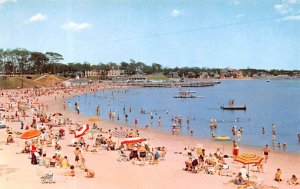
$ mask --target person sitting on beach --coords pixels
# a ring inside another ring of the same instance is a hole
[[[25,145],[23,151],[22,149],[21,153],[30,153],[30,145],[28,141],[25,141]]]
[[[152,164],[158,164],[158,161],[160,157],[160,153],[154,148],[152,150],[152,155],[153,159],[152,160]]]
[[[135,145],[130,153],[129,157],[130,159],[131,161],[132,159],[132,163],[135,164],[135,163],[138,159],[138,152],[137,145]]]
[[[248,170],[247,170],[245,165],[244,164],[240,170],[241,175],[244,180],[250,177],[249,176]]]
[[[297,177],[295,176],[297,175],[292,175],[292,178],[287,181],[289,185],[299,185],[300,184]]]
[[[66,172],[65,175],[66,176],[70,176],[74,177],[75,175],[75,171],[74,167],[75,169],[74,165],[71,165],[70,167],[70,171]]]
[[[280,168],[278,168],[276,173],[275,174],[275,181],[279,181],[278,182],[282,181],[281,177],[281,173],[282,173]]]
[[[56,157],[57,156],[52,156],[51,160],[50,158],[49,166],[51,167],[55,167],[57,162]]]
[[[164,146],[162,147],[157,147],[157,150],[159,150],[160,155],[163,159],[164,158],[167,152],[166,148]]]
[[[63,156],[65,157],[61,160],[61,167],[64,168],[68,168],[69,166],[69,162],[67,158],[67,156]]]
[[[85,143],[85,141],[83,137],[79,137],[81,138],[78,140],[79,145],[82,147]]]
[[[14,143],[14,142],[13,138],[11,134],[9,134],[7,138],[7,144],[10,143]]]
[[[242,185],[246,183],[242,176],[242,174],[240,171],[235,178],[234,183],[237,185]]]
[[[93,170],[89,169],[85,169],[85,172],[88,174],[84,177],[89,178],[93,178],[95,176],[95,172]]]
[[[207,159],[206,159],[205,163],[208,165],[215,166],[217,162],[216,158],[211,154],[209,154],[209,158]]]

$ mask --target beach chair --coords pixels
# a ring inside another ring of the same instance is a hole
[[[229,177],[230,176],[231,178],[232,174],[232,172],[231,174],[229,167],[230,169],[229,165],[221,164],[219,164],[219,173],[221,176],[225,176]]]
[[[124,161],[124,162],[129,161],[129,156],[122,150],[118,150],[118,154],[117,161],[121,162]]]
[[[41,177],[41,182],[42,184],[49,183],[51,184],[56,182],[54,177],[54,173],[49,173],[45,174],[45,175]]]

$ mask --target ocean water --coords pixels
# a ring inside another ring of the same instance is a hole
[[[217,127],[213,132],[218,136],[225,135],[231,137],[242,145],[262,147],[268,143],[271,147],[274,142],[276,145],[275,150],[282,151],[282,144],[287,143],[287,151],[292,152],[300,153],[300,145],[297,136],[300,131],[300,80],[272,80],[269,83],[264,80],[253,80],[231,81],[229,80],[212,87],[194,88],[181,88],[184,90],[194,90],[198,96],[204,96],[204,98],[194,98],[184,99],[172,98],[178,94],[179,88],[128,88],[99,91],[95,93],[78,96],[68,99],[69,108],[74,109],[74,105],[75,101],[79,102],[81,114],[89,116],[96,116],[96,106],[100,105],[100,117],[109,120],[108,111],[114,111],[116,115],[114,122],[118,125],[120,123],[130,126],[134,126],[134,119],[138,118],[138,127],[144,127],[147,125],[152,128],[165,131],[171,133],[173,123],[172,117],[181,115],[183,120],[180,131],[181,135],[189,135],[193,129],[193,137],[211,139],[211,130],[209,124],[211,119],[216,119],[218,123]],[[247,111],[232,111],[222,110],[220,107],[227,104],[230,99],[234,99],[236,106],[247,104]],[[238,129],[242,127],[243,132],[242,137],[233,136],[231,130],[234,125]],[[276,124],[276,140],[272,140],[272,123]],[[125,114],[128,114],[128,122],[125,122]],[[158,117],[161,117],[161,125],[158,124]],[[141,108],[145,109],[145,114],[141,114]],[[262,133],[262,127],[265,127],[265,134]],[[281,143],[281,149],[278,148],[278,143]],[[187,124],[187,116],[191,123]],[[119,120],[116,119],[119,114]],[[153,119],[150,118],[152,113]]]

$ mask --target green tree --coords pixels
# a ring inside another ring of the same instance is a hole
[[[63,60],[64,60],[62,55],[58,53],[52,52],[46,52],[46,55],[48,59],[50,64],[52,64],[52,71],[49,72],[51,72],[55,74],[56,74],[56,64]]]
[[[45,72],[45,65],[47,64],[48,60],[47,56],[44,54],[40,52],[31,52],[29,60],[33,62],[34,73],[38,73],[40,74]]]

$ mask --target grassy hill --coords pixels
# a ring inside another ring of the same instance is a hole
[[[168,80],[168,79],[165,75],[161,74],[150,74],[152,75],[148,75],[148,80]]]
[[[23,78],[23,87],[26,88],[32,88],[37,86],[45,86],[45,87],[49,86],[53,86],[56,83],[61,82],[65,79],[62,77],[61,77],[54,75],[47,75],[43,76],[37,75],[31,75],[29,80],[25,75]],[[22,76],[15,76],[11,77],[7,76],[5,77],[1,76],[0,79],[0,88],[3,89],[10,89],[21,88],[22,86]]]

